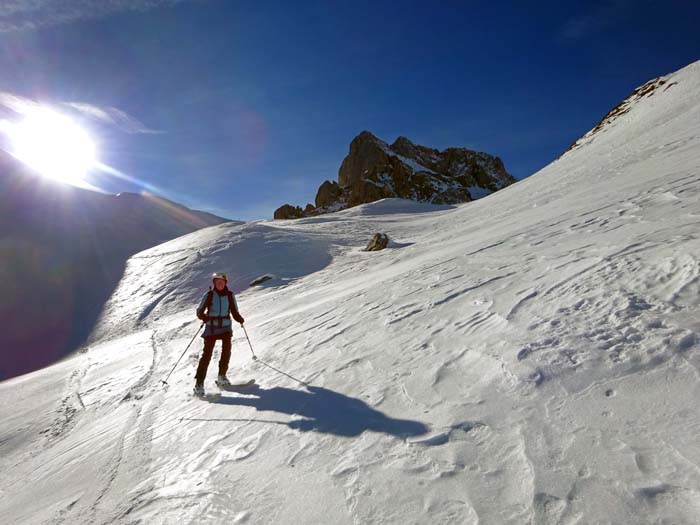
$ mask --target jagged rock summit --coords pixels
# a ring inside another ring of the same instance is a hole
[[[315,199],[315,205],[309,204],[304,208],[286,204],[274,211],[274,219],[300,218],[332,212],[386,198],[396,197],[437,204],[453,204],[467,202],[487,195],[513,183],[515,179],[507,172],[500,158],[484,153],[462,148],[448,148],[443,151],[415,144],[405,137],[399,136],[391,146],[368,131],[363,131],[351,141],[349,153],[342,162],[338,175],[338,181],[326,181],[320,186]]]

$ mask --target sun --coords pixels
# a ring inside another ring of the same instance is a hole
[[[37,107],[27,111],[22,120],[5,127],[5,132],[9,136],[12,155],[42,175],[60,181],[79,186],[85,185],[85,178],[89,172],[97,163],[95,144],[87,132],[67,116],[46,107]]]

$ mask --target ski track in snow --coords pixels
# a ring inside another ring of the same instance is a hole
[[[630,105],[628,113],[581,139],[575,148],[534,176],[474,203],[448,208],[387,200],[312,219],[212,226],[133,256],[85,349],[55,366],[0,384],[1,523],[539,523],[695,523],[700,512],[700,422],[694,401],[700,393],[700,100],[700,63],[672,75],[673,89],[655,91]],[[290,379],[252,359],[243,333],[235,326],[230,374],[235,379],[255,377],[259,386],[219,393],[213,385],[219,345],[211,362],[204,401],[190,394],[202,340],[197,338],[164,388],[161,383],[199,326],[193,312],[213,270],[227,269],[259,359],[291,375]],[[360,250],[376,230],[392,237],[389,249],[370,253]],[[252,289],[247,283],[267,272],[276,278]]]

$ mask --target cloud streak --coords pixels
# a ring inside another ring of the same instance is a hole
[[[560,30],[560,36],[566,40],[576,41],[584,39],[597,32],[605,29],[613,25],[629,13],[633,6],[631,0],[606,0],[594,4],[585,11],[568,19]]]
[[[67,107],[80,113],[87,117],[104,124],[113,126],[127,133],[140,134],[150,134],[161,133],[160,131],[154,130],[147,127],[134,117],[119,109],[112,107],[100,107],[88,104],[72,102],[73,103],[63,103],[62,106]]]
[[[156,8],[175,4],[184,0],[0,0],[0,32],[34,29],[42,27],[69,23],[80,20],[102,18],[119,12],[130,11],[145,11]]]
[[[136,118],[119,109],[110,106],[102,107],[79,102],[62,102],[55,104],[44,104],[28,98],[5,92],[0,92],[0,115],[9,113],[17,115],[24,115],[40,107],[49,107],[60,112],[82,117],[107,126],[112,127],[126,133],[133,134],[154,134],[162,132],[148,127]]]

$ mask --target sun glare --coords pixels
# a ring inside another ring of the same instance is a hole
[[[88,172],[97,162],[95,145],[88,133],[68,117],[48,108],[36,108],[27,113],[21,121],[14,123],[5,130],[11,142],[12,154],[17,158],[42,175],[74,185],[82,185]]]

